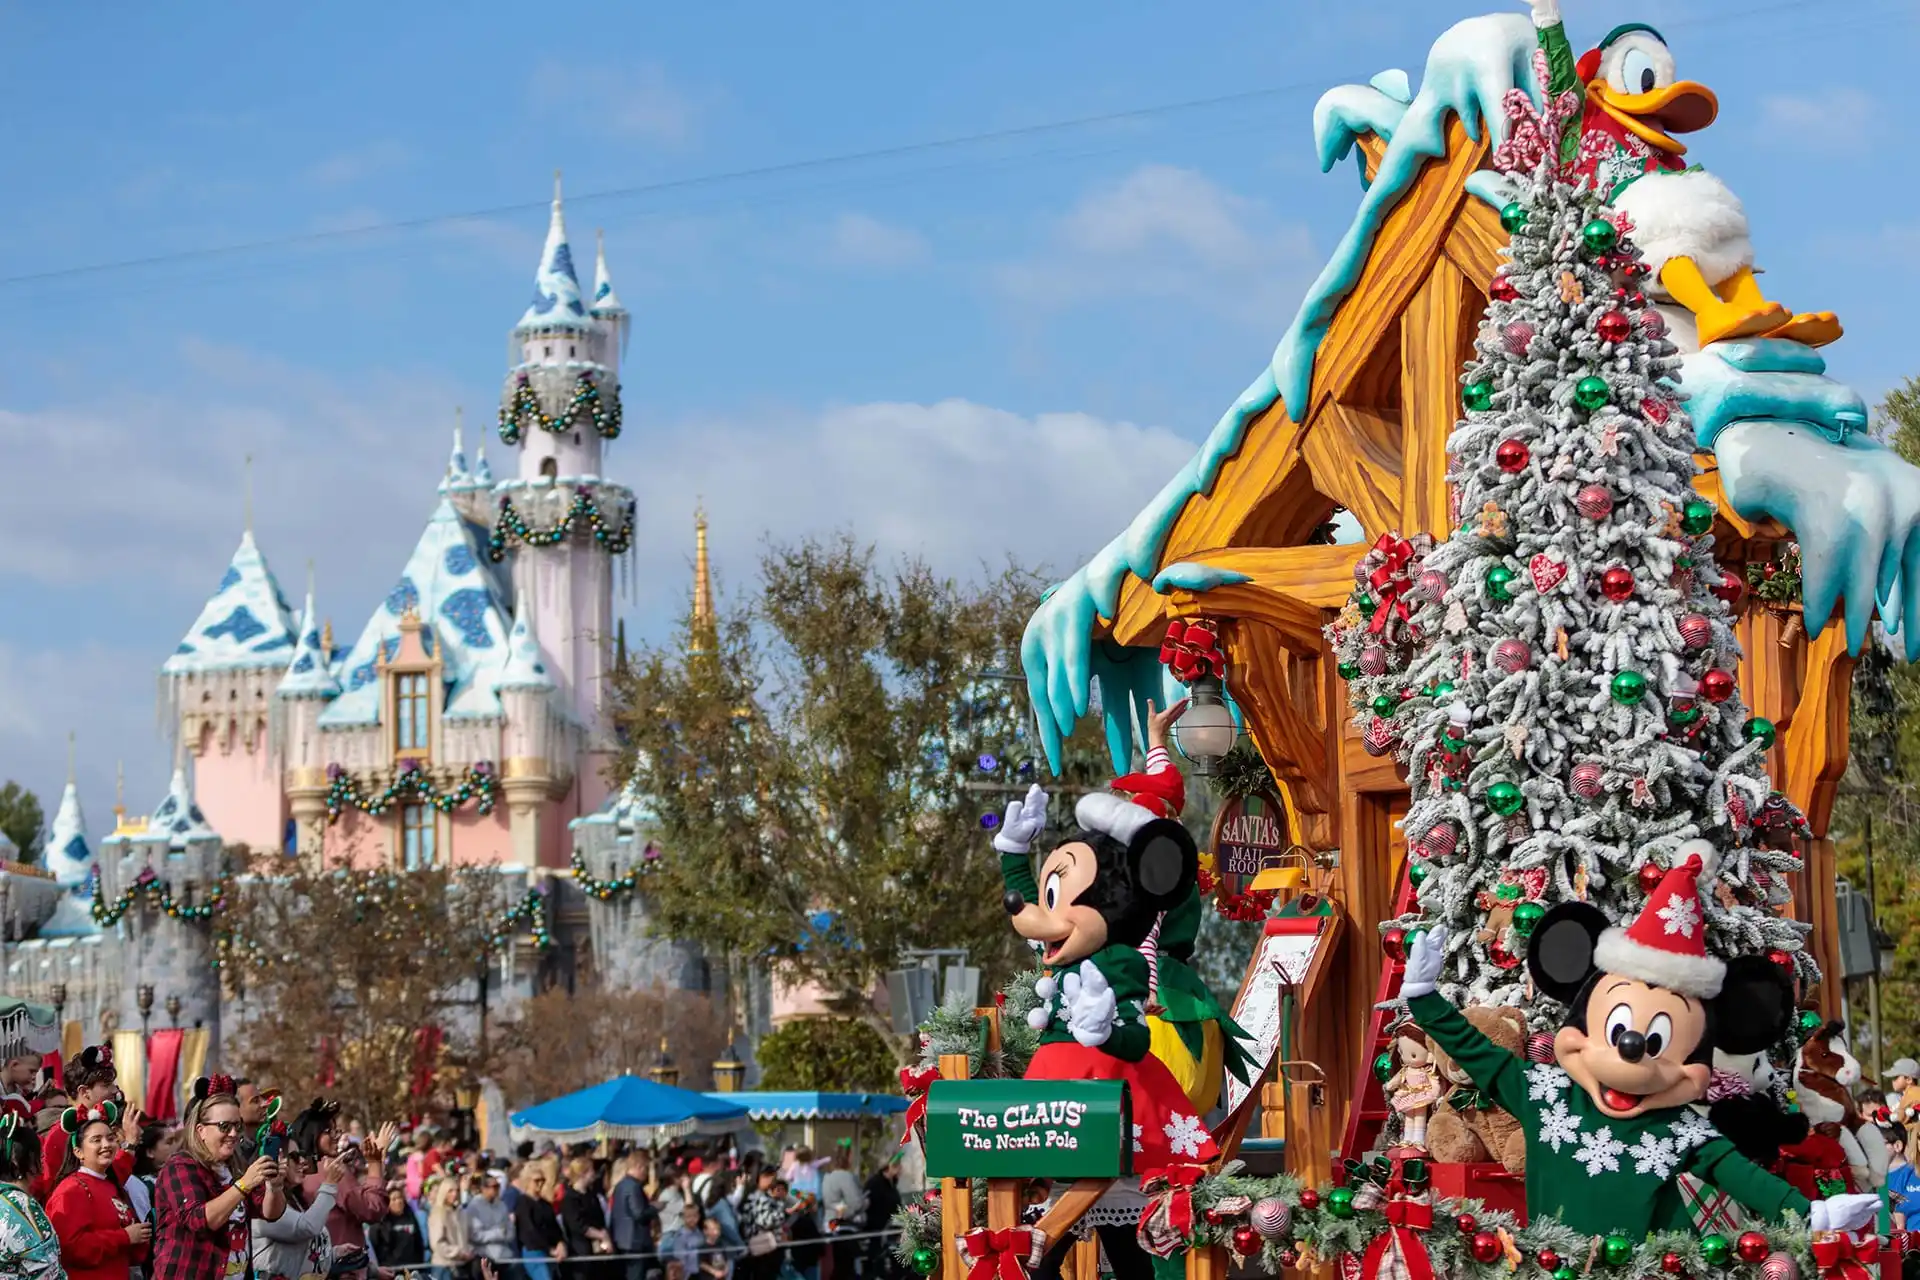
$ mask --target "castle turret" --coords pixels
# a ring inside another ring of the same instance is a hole
[[[276,694],[276,716],[295,851],[306,858],[320,857],[326,814],[325,797],[328,787],[325,754],[319,731],[319,719],[327,704],[342,691],[333,670],[316,609],[310,568],[308,588],[295,649]]]
[[[557,790],[551,760],[556,729],[552,710],[556,685],[544,664],[531,610],[524,604],[516,610],[504,662],[491,683],[505,714],[501,784],[507,802],[514,860],[533,866],[539,862],[539,835],[542,812]]]
[[[73,743],[70,735],[68,769],[63,792],[46,840],[43,864],[60,886],[70,891],[85,889],[90,883],[94,861],[94,856],[78,794]]]
[[[664,855],[648,837],[655,820],[649,805],[631,781],[601,810],[570,823],[574,846],[573,865],[576,882],[586,897],[596,972],[608,990],[641,989],[657,986],[708,994],[719,1003],[724,987],[724,973],[711,965],[698,943],[658,937],[651,928],[645,893],[646,877]]]
[[[452,446],[449,456],[446,471],[438,487],[439,492],[450,500],[462,518],[472,524],[483,525],[488,524],[494,510],[493,476],[484,456],[484,439],[480,444],[477,462],[470,467],[464,443],[463,411],[456,407]]]

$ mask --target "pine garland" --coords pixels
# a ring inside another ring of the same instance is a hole
[[[518,444],[527,427],[536,426],[552,435],[572,430],[583,414],[602,438],[610,440],[619,436],[623,415],[619,396],[603,397],[591,374],[584,372],[577,376],[570,400],[559,414],[550,416],[543,412],[528,372],[520,371],[509,399],[499,410],[498,429],[502,442],[509,446]]]
[[[419,760],[403,759],[393,780],[377,794],[364,791],[358,779],[337,763],[327,766],[329,784],[325,799],[329,825],[336,823],[348,808],[355,808],[377,818],[396,805],[424,804],[442,813],[451,814],[471,801],[480,815],[490,814],[497,803],[498,781],[490,762],[482,761],[471,766],[459,785],[447,791],[439,791]]]
[[[618,526],[611,524],[589,490],[583,487],[576,491],[565,515],[552,526],[544,529],[531,525],[513,504],[510,495],[501,495],[499,515],[489,535],[488,556],[496,564],[504,559],[509,545],[520,544],[535,547],[554,546],[566,541],[578,530],[590,531],[594,540],[611,554],[619,554],[630,548],[634,531],[635,507],[630,501]]]
[[[143,869],[136,881],[110,903],[104,896],[98,877],[94,878],[93,896],[90,910],[93,920],[104,928],[116,925],[141,898],[170,918],[191,921],[206,921],[224,908],[228,876],[223,871],[215,881],[208,897],[202,902],[183,901],[172,896],[169,883],[148,867]]]
[[[1039,1003],[1033,987],[1043,972],[1036,968],[1015,976],[996,995],[1001,1014],[1001,1049],[997,1054],[988,1052],[985,1022],[971,1005],[958,1002],[943,1003],[918,1027],[919,1065],[924,1068],[937,1067],[940,1057],[967,1054],[969,1078],[1022,1078],[1038,1045],[1039,1033],[1027,1024],[1027,1013]]]
[[[1221,759],[1211,780],[1212,789],[1222,801],[1278,792],[1277,784],[1262,755],[1250,740],[1243,738],[1236,741],[1227,754]]]
[[[586,895],[602,902],[607,902],[634,892],[640,880],[651,874],[659,859],[659,852],[649,843],[638,865],[613,878],[602,880],[592,874],[582,853],[578,849],[572,854],[571,867],[575,882]]]

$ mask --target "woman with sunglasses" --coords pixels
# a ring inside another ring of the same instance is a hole
[[[163,1166],[156,1193],[157,1228],[151,1280],[252,1280],[249,1222],[255,1217],[276,1221],[286,1208],[278,1163],[262,1156],[236,1177],[232,1171],[243,1122],[230,1078],[215,1077],[196,1080],[184,1118],[183,1149]]]
[[[128,1280],[132,1268],[146,1263],[152,1228],[137,1216],[114,1166],[121,1149],[117,1129],[120,1118],[118,1107],[108,1100],[95,1106],[70,1108],[62,1115],[60,1131],[68,1137],[61,1172],[46,1209],[60,1239],[63,1263],[71,1280]]]

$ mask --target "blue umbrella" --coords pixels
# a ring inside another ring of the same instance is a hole
[[[596,1086],[542,1103],[510,1116],[515,1140],[541,1136],[560,1142],[611,1140],[650,1141],[703,1129],[731,1130],[748,1120],[747,1108],[695,1092],[624,1074]]]

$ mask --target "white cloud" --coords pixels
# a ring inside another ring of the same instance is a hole
[[[576,67],[555,59],[546,59],[536,68],[531,89],[532,104],[550,118],[563,118],[584,130],[668,146],[683,146],[692,139],[699,110],[697,102],[670,79],[662,66],[648,62],[628,68]]]
[[[1225,189],[1195,170],[1147,164],[1111,186],[1092,192],[1053,225],[1045,253],[1003,265],[995,275],[1002,290],[1016,301],[1043,308],[1064,308],[1117,297],[1179,299],[1254,322],[1271,325],[1315,265],[1311,238],[1303,225],[1276,221],[1262,204]]]
[[[411,152],[405,144],[395,139],[385,139],[335,152],[312,163],[301,174],[302,180],[313,187],[332,188],[356,184],[378,173],[402,167],[411,159]]]
[[[834,222],[829,232],[829,259],[840,265],[865,268],[897,268],[918,264],[930,257],[930,249],[925,237],[910,228],[896,226],[859,212],[843,212]]]
[[[1770,140],[1797,146],[1830,150],[1860,151],[1870,147],[1878,114],[1873,97],[1858,88],[1842,87],[1805,95],[1775,94],[1763,98],[1761,120]]]
[[[113,643],[83,641],[40,648],[0,643],[0,781],[13,780],[39,796],[50,822],[64,781],[69,731],[77,733],[76,776],[92,837],[97,840],[110,832],[116,761],[126,762],[129,808],[145,813],[160,797],[166,784],[166,751],[156,727],[154,663],[151,655]]]

